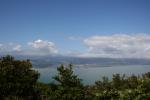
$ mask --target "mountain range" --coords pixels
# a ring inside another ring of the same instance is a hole
[[[138,58],[139,59],[135,58],[86,58],[76,57],[60,56],[15,56],[15,58],[23,60],[21,59],[30,59],[31,63],[32,61],[33,67],[38,68],[53,67],[57,67],[61,64],[62,64],[66,65],[71,63],[72,64],[76,66],[88,66],[86,65],[93,67],[95,66],[102,67],[116,66],[123,65],[150,65],[150,59]]]

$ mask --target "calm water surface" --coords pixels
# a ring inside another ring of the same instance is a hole
[[[113,67],[115,66],[109,67],[90,67],[86,66],[78,67],[74,67],[74,73],[80,77],[82,80],[83,78],[83,83],[86,84],[95,84],[93,83],[97,80],[100,80],[102,76],[108,76],[110,80],[112,76],[112,74],[118,73],[121,74],[131,75],[133,74],[137,75],[141,75],[141,74],[146,72],[150,72],[150,65],[129,65],[131,66],[127,65],[129,66],[117,66]],[[40,73],[40,77],[39,81],[47,83],[52,82],[53,82],[55,81],[51,78],[56,75],[57,75],[57,68],[47,67],[49,68],[43,68],[37,69]]]

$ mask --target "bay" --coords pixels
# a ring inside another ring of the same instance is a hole
[[[85,65],[83,66],[77,66],[73,67],[74,73],[75,74],[79,76],[82,80],[83,83],[87,85],[95,84],[94,83],[95,81],[100,80],[103,76],[107,76],[110,80],[112,77],[112,75],[118,73],[122,75],[125,74],[127,76],[129,76],[133,74],[136,75],[140,75],[146,72],[150,72],[150,65],[122,65],[106,67],[98,67],[99,65],[94,66],[90,65]],[[42,82],[46,83],[55,82],[52,77],[53,77],[58,74],[57,69],[56,67],[49,67],[45,68],[36,68],[36,69],[40,74],[40,76],[39,81]]]

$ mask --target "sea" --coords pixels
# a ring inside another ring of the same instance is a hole
[[[73,70],[75,75],[79,75],[77,76],[82,79],[82,83],[87,85],[91,85],[95,83],[95,81],[100,80],[101,80],[103,76],[105,76],[109,78],[110,80],[112,79],[112,75],[114,74],[118,74],[123,75],[124,73],[127,77],[133,75],[133,74],[136,75],[142,75],[143,73],[150,72],[150,65],[123,65],[111,66],[103,67],[99,67],[99,65],[75,65],[77,66],[73,66]],[[45,68],[38,68],[34,69],[37,70],[40,74],[40,75],[39,81],[41,82],[48,83],[54,82],[53,83],[57,82],[52,78],[57,75],[58,75],[57,68],[55,67],[47,67]]]

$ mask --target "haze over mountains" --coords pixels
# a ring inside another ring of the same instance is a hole
[[[150,59],[138,58],[139,59],[133,58],[99,58],[101,57],[97,58],[91,58],[93,57],[86,58],[76,57],[60,56],[16,56],[17,59],[30,59],[34,67],[37,68],[54,67],[58,67],[58,65],[63,64],[65,64],[66,65],[71,63],[72,64],[79,67],[79,66],[82,67],[87,67],[85,66],[92,67],[104,67],[124,65],[150,65]]]

